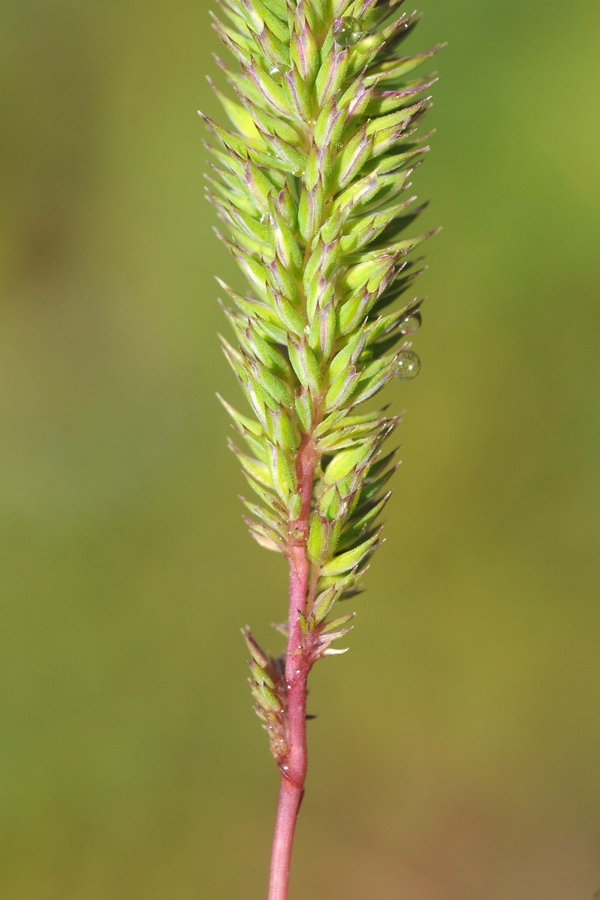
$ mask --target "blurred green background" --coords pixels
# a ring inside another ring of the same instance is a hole
[[[213,213],[203,200],[204,134],[195,109],[219,115],[203,75],[216,72],[210,51],[219,51],[205,0],[4,0],[0,6],[1,582],[0,897],[7,900],[248,900],[264,897],[278,778],[249,698],[240,626],[250,623],[275,652],[282,645],[267,623],[284,619],[286,577],[283,561],[253,545],[240,518],[241,476],[224,443],[229,425],[214,396],[216,389],[238,402],[238,390],[218,348],[215,271],[238,284],[232,264],[212,234]],[[422,224],[445,229],[427,248],[425,326],[416,343],[424,368],[417,382],[390,389],[389,400],[409,412],[401,430],[404,460],[388,515],[387,542],[374,561],[347,657],[322,663],[312,677],[311,765],[294,866],[291,900],[588,900],[600,884],[599,448],[600,436],[600,71],[598,64],[599,4],[581,0],[564,7],[548,1],[423,0],[424,21],[411,41],[415,50],[446,39],[430,123],[438,129],[431,156],[415,178],[420,198],[433,198]]]

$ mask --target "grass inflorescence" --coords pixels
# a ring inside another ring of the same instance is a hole
[[[382,447],[400,420],[383,409],[364,412],[359,408],[396,377],[406,381],[417,374],[421,365],[409,342],[421,323],[419,299],[401,300],[422,268],[407,256],[432,233],[404,236],[421,210],[410,190],[412,173],[429,148],[417,129],[429,106],[434,76],[414,77],[414,71],[441,48],[402,57],[401,44],[416,26],[418,15],[402,13],[398,0],[223,0],[221,18],[213,16],[214,28],[237,62],[232,69],[216,59],[232,90],[227,95],[213,85],[232,126],[228,129],[203,116],[212,137],[208,195],[227,231],[217,233],[245,274],[249,287],[241,294],[221,281],[224,310],[234,334],[233,344],[223,338],[223,348],[252,410],[247,416],[223,401],[243,444],[230,442],[256,499],[245,501],[249,531],[262,547],[284,554],[290,562],[291,592],[287,655],[277,660],[262,650],[248,630],[243,631],[251,654],[251,684],[257,711],[269,733],[272,751],[286,779],[303,787],[307,761],[295,745],[306,740],[291,711],[300,684],[305,698],[307,673],[318,658],[344,651],[331,646],[350,630],[352,614],[335,616],[336,602],[352,594],[382,538],[378,518],[389,497],[388,482],[396,464],[394,453],[383,454]]]

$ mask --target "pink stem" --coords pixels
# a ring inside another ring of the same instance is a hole
[[[288,628],[288,642],[285,671],[287,694],[288,753],[281,763],[281,784],[273,844],[269,892],[269,900],[287,900],[292,851],[296,823],[303,795],[307,769],[306,710],[307,681],[311,663],[305,651],[300,617],[306,614],[310,567],[306,554],[306,545],[315,461],[314,445],[309,438],[305,438],[299,450],[297,465],[298,486],[303,500],[300,516],[291,528],[294,534],[287,552],[290,568],[290,598]]]

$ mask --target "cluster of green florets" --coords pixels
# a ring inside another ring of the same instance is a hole
[[[415,26],[416,16],[398,13],[401,2],[373,0],[224,0],[222,8],[227,24],[214,17],[215,28],[240,65],[231,72],[218,60],[238,99],[234,100],[215,89],[234,128],[230,132],[203,116],[215,139],[209,195],[229,233],[218,236],[229,248],[249,282],[250,291],[242,294],[219,282],[232,304],[224,309],[238,341],[235,347],[224,341],[224,350],[255,415],[251,419],[224,403],[249,451],[232,446],[260,503],[248,503],[250,532],[262,546],[285,553],[300,537],[296,527],[302,507],[297,468],[299,448],[311,441],[315,462],[310,515],[305,536],[306,553],[312,567],[311,590],[304,625],[313,642],[315,658],[329,652],[337,623],[326,624],[334,602],[350,593],[381,538],[376,521],[390,494],[382,492],[394,468],[393,454],[381,457],[381,446],[399,421],[382,410],[360,413],[356,408],[381,390],[393,377],[412,378],[420,365],[407,340],[421,324],[417,299],[390,313],[389,308],[407,289],[419,271],[405,258],[427,235],[402,240],[399,235],[418,213],[407,193],[413,168],[428,148],[415,135],[415,126],[430,104],[424,96],[434,79],[407,80],[408,74],[439,50],[399,58],[398,47]],[[253,686],[263,718],[276,720],[283,702],[277,695],[276,664],[253,645]]]

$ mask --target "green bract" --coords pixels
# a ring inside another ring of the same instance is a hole
[[[330,641],[349,630],[331,631],[350,617],[329,624],[327,617],[336,601],[350,594],[381,538],[376,520],[390,494],[381,495],[394,468],[393,455],[381,457],[382,445],[399,421],[381,411],[362,413],[356,407],[379,392],[396,374],[405,379],[418,372],[418,361],[405,341],[420,325],[417,299],[392,312],[389,307],[406,292],[418,272],[407,256],[428,234],[406,239],[403,233],[419,212],[408,192],[411,172],[427,149],[415,129],[431,102],[424,94],[436,80],[406,78],[441,47],[409,58],[400,56],[400,44],[416,25],[416,17],[398,12],[403,0],[299,0],[223,0],[223,20],[214,17],[214,28],[238,62],[233,72],[218,61],[232,88],[232,97],[215,90],[232,125],[230,131],[202,116],[214,139],[208,194],[229,234],[219,236],[233,254],[250,286],[243,296],[221,282],[231,306],[225,309],[238,345],[224,343],[224,350],[254,414],[251,419],[224,403],[246,448],[232,447],[259,502],[246,502],[250,532],[263,547],[287,554],[302,542],[311,568],[306,610],[301,613],[305,647],[312,660],[331,651]],[[285,709],[282,662],[263,653],[249,633],[245,636],[253,656],[251,686],[277,758],[282,753]],[[313,464],[311,507],[303,521],[298,452],[310,444]]]

